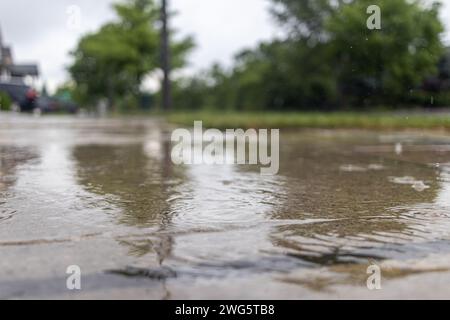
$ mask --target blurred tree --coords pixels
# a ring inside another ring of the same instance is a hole
[[[350,103],[360,105],[366,103],[396,103],[404,101],[404,97],[412,90],[420,86],[426,77],[437,73],[437,66],[443,54],[443,46],[440,39],[440,35],[444,30],[443,26],[438,17],[440,5],[436,3],[428,7],[417,1],[395,0],[377,0],[382,12],[382,30],[369,30],[363,27],[366,23],[368,16],[366,12],[368,6],[373,4],[373,0],[357,0],[340,6],[328,20],[325,26],[329,37],[330,55],[330,62],[335,63],[341,95],[344,99],[343,103],[349,100],[344,97],[354,98]]]
[[[191,108],[203,107],[224,109],[253,110],[267,109],[274,110],[299,109],[314,109],[332,106],[336,95],[335,77],[329,64],[323,63],[325,58],[322,46],[311,48],[302,43],[295,43],[288,41],[275,41],[267,43],[261,43],[255,50],[245,50],[236,55],[233,68],[227,70],[216,64],[209,70],[191,79],[186,79],[178,84],[175,94],[176,106],[189,108],[190,98],[195,92],[195,104],[190,104]]]
[[[234,74],[239,80],[239,103],[241,108],[259,108],[280,110],[290,108],[301,108],[306,109],[321,108],[332,103],[331,99],[334,95],[333,73],[329,65],[323,63],[324,59],[322,44],[310,48],[302,39],[297,42],[285,41],[276,41],[261,44],[256,51],[246,51],[237,56]]]
[[[447,47],[445,50],[445,54],[441,60],[439,64],[439,78],[443,81],[449,81],[450,79],[450,47]]]
[[[440,38],[443,28],[438,16],[440,6],[436,4],[425,4],[420,1],[393,0],[273,0],[272,13],[287,32],[284,38],[260,44],[257,48],[243,51],[236,56],[233,68],[228,70],[215,66],[192,81],[184,81],[184,86],[178,89],[177,97],[183,96],[186,102],[190,101],[188,97],[194,91],[196,96],[195,103],[218,108],[283,110],[288,109],[320,109],[356,107],[378,105],[392,105],[409,102],[410,91],[421,87],[423,81],[437,72],[437,67],[443,55],[443,48]],[[369,30],[367,8],[374,4],[380,5],[382,17],[381,30]]]
[[[79,42],[77,47],[72,54],[75,62],[70,66],[69,71],[76,85],[77,95],[83,103],[95,102],[99,98],[108,97],[109,103],[112,107],[116,100],[128,96],[136,97],[140,91],[140,87],[145,76],[158,69],[160,53],[159,39],[159,18],[160,10],[153,0],[125,0],[114,5],[114,9],[117,15],[117,20],[106,24],[97,32],[84,36]],[[184,66],[186,53],[193,47],[193,41],[190,37],[171,43],[173,56],[172,63],[172,68],[178,68]]]
[[[273,0],[275,4],[273,11],[278,20],[289,29],[288,39],[295,42],[304,42],[310,49],[322,45],[324,49],[323,62],[333,66],[341,99],[340,105],[360,105],[367,102],[378,103],[386,103],[401,102],[411,89],[416,88],[427,77],[437,72],[436,67],[443,54],[440,36],[444,29],[439,19],[439,3],[427,5],[421,1],[395,0],[317,0]],[[368,17],[367,8],[375,3],[381,8],[382,18],[382,30],[369,30],[366,25]]]
[[[345,0],[270,0],[274,3],[271,11],[273,15],[283,27],[287,29],[288,38],[292,40],[309,40],[309,44],[311,45],[318,42],[325,42],[328,37],[325,26],[328,19],[335,14],[336,10],[345,3]],[[353,1],[354,0],[350,0],[346,2]]]

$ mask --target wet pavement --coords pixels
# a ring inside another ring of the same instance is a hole
[[[81,299],[85,298],[194,299],[437,298],[450,298],[450,134],[424,131],[388,132],[345,130],[281,130],[280,174],[276,176],[261,176],[258,168],[242,166],[174,166],[170,159],[170,126],[157,119],[82,119],[66,117],[35,117],[0,114],[0,298],[46,298]],[[82,272],[82,291],[70,291],[66,288],[67,266],[78,265]],[[382,271],[382,290],[367,290],[367,267],[378,264]]]

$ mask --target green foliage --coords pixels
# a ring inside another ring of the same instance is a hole
[[[340,6],[327,22],[326,27],[329,37],[329,48],[333,63],[339,67],[336,72],[343,94],[357,99],[356,103],[360,104],[374,95],[376,100],[393,103],[401,101],[408,95],[409,91],[420,86],[426,77],[436,74],[438,63],[443,53],[443,49],[440,39],[440,35],[444,30],[442,24],[438,18],[439,5],[434,5],[430,8],[423,7],[418,1],[392,0],[376,0],[382,11],[382,30],[371,30],[360,27],[366,24],[367,17],[364,13],[369,5],[373,4],[374,0],[359,0]]]
[[[85,102],[84,97],[80,96],[81,93],[79,87],[73,82],[69,81],[60,85],[60,86],[56,88],[56,92],[53,96],[61,100],[62,101],[72,103],[81,103]],[[85,104],[83,107],[88,107],[90,106]]]
[[[409,91],[419,88],[425,79],[436,74],[438,64],[443,54],[443,46],[439,38],[444,28],[438,17],[440,5],[426,5],[418,1],[396,0],[273,0],[274,5],[272,11],[274,15],[287,32],[285,38],[261,44],[253,50],[245,50],[236,56],[234,67],[228,70],[216,66],[192,79],[184,81],[178,86],[176,100],[178,106],[197,108],[202,107],[224,109],[251,110],[259,109],[280,110],[292,109],[307,110],[346,108],[387,104],[391,105],[411,103]],[[369,30],[367,26],[367,8],[374,4],[380,5],[382,14],[382,30]]]
[[[10,97],[7,93],[0,91],[0,111],[8,111],[11,109],[12,101]]]
[[[126,0],[113,6],[117,15],[117,20],[106,24],[98,31],[85,36],[80,40],[77,47],[73,53],[74,61],[69,70],[76,87],[78,100],[83,103],[92,103],[103,97],[108,97],[112,105],[119,100],[124,101],[131,101],[140,91],[140,87],[145,76],[154,71],[158,68],[160,55],[159,46],[159,30],[158,23],[160,10],[153,0]],[[181,67],[185,64],[185,55],[193,46],[192,38],[188,38],[172,43],[174,68]]]

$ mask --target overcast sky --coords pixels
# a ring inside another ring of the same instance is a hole
[[[65,68],[70,62],[69,51],[74,48],[80,36],[89,31],[94,31],[105,22],[112,19],[114,15],[111,9],[111,4],[116,0],[0,0],[0,25],[2,30],[4,42],[12,45],[17,63],[35,62],[39,64],[43,80],[47,82],[51,89],[67,78]],[[197,48],[190,57],[190,70],[196,70],[204,68],[216,61],[228,64],[236,52],[243,48],[252,46],[261,40],[273,38],[281,30],[276,27],[268,12],[269,0],[171,0],[171,7],[179,13],[174,18],[172,22],[181,35],[193,35],[197,44]],[[446,39],[450,39],[450,0],[442,0],[445,6],[442,15],[443,21],[447,22],[447,32]],[[70,10],[75,5],[81,9],[81,18],[79,24],[70,19],[77,14]]]

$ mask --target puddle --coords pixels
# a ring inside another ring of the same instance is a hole
[[[60,117],[8,117],[0,119],[0,287],[2,297],[12,298],[20,291],[22,297],[69,294],[48,283],[64,279],[67,266],[78,264],[91,282],[85,294],[91,297],[111,297],[120,292],[132,297],[151,292],[152,297],[283,298],[289,293],[295,298],[331,297],[337,286],[346,285],[365,290],[364,283],[353,281],[367,277],[364,266],[374,259],[397,270],[389,277],[401,282],[408,270],[419,276],[446,269],[450,262],[450,194],[450,135],[363,132],[307,130],[281,133],[280,175],[271,177],[261,176],[256,168],[241,166],[172,166],[166,124],[156,120],[95,120]],[[256,290],[245,295],[240,292],[243,283]]]

